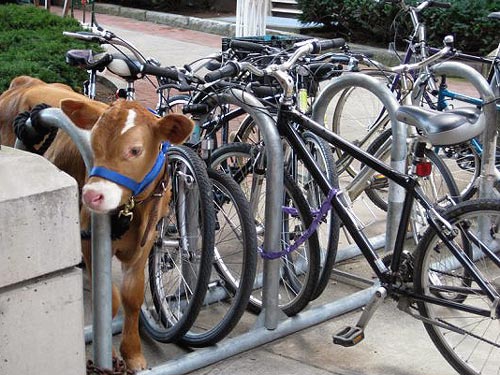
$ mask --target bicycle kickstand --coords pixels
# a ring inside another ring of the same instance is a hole
[[[333,343],[346,347],[354,346],[364,339],[364,329],[372,317],[375,311],[387,296],[387,290],[383,287],[379,287],[375,292],[365,307],[356,325],[354,326],[349,326],[345,327],[337,333],[333,335]]]

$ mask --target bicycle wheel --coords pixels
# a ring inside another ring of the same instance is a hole
[[[477,140],[473,140],[462,144],[446,147],[436,148],[435,152],[439,155],[442,160],[447,166],[454,177],[462,200],[470,200],[478,190],[478,180],[481,170],[481,158],[479,149],[481,148]],[[498,168],[500,166],[496,163]]]
[[[232,142],[240,142],[247,143],[255,145],[260,143],[262,141],[262,137],[259,129],[256,125],[253,119],[249,116],[242,121],[240,125],[236,131],[232,133],[230,137]]]
[[[307,305],[315,290],[320,268],[320,252],[317,234],[313,233],[307,240],[299,245],[296,242],[312,222],[311,212],[307,202],[294,181],[285,174],[284,182],[282,230],[281,237],[282,251],[294,244],[298,246],[296,250],[286,255],[281,256],[279,291],[279,307],[289,316],[295,315]],[[254,146],[243,143],[231,143],[215,151],[212,156],[211,165],[214,169],[222,171],[232,176],[240,185],[245,195],[249,200],[257,232],[258,243],[262,244],[265,231],[265,190],[266,186],[265,171],[265,165],[261,164],[264,151],[261,146]],[[256,280],[250,300],[249,309],[254,312],[260,312],[262,305],[263,277],[263,262],[260,258],[257,263]]]
[[[213,259],[214,247],[215,216],[211,193],[212,187],[204,164],[194,151],[184,146],[172,146],[168,152],[168,163],[172,192],[169,215],[161,220],[158,227],[158,238],[149,256],[145,289],[145,299],[141,308],[140,319],[145,331],[154,339],[161,342],[172,342],[186,333],[194,322],[199,312],[206,294]]]
[[[498,374],[500,367],[500,325],[498,320],[499,308],[488,299],[477,283],[463,268],[440,238],[434,229],[428,228],[416,250],[416,264],[414,278],[415,292],[426,297],[438,298],[441,304],[419,301],[418,309],[423,318],[432,320],[424,322],[424,326],[437,348],[454,369],[461,374],[476,374],[489,375]],[[498,256],[500,249],[499,235],[500,221],[500,202],[496,200],[480,199],[461,203],[447,210],[443,215],[459,232],[451,240],[455,245],[464,250],[465,254],[474,254],[471,259],[484,278],[496,291],[500,293],[500,270]],[[485,255],[476,245],[477,238],[496,255],[495,260]],[[451,305],[446,304],[450,296],[462,295],[461,301]],[[474,312],[474,309],[482,309],[483,316]]]
[[[257,241],[255,228],[248,203],[239,186],[230,176],[209,169],[208,174],[214,187],[213,198],[216,214],[215,253],[212,273],[208,289],[208,293],[204,301],[203,306],[195,322],[188,332],[178,341],[183,344],[194,347],[201,347],[215,344],[228,335],[237,324],[247,307],[255,277],[255,273],[257,257]]]
[[[390,127],[390,123],[387,112],[384,106],[378,97],[368,90],[361,87],[349,87],[341,92],[337,99],[333,98],[333,113],[331,123],[331,130],[342,137],[364,150],[382,133]],[[339,175],[346,171],[350,176],[355,177],[359,171],[359,163],[349,155],[345,154],[339,149],[335,150],[337,158],[336,162]],[[391,76],[377,71],[369,71],[365,73],[379,80],[381,85],[389,87],[391,82]]]
[[[183,114],[183,110],[185,105],[190,104],[188,103],[192,100],[191,96],[187,95],[174,95],[169,97],[168,97],[165,102],[166,107],[164,110],[166,115],[167,114],[172,113],[176,113]]]
[[[335,210],[331,209],[324,217],[317,230],[318,236],[320,242],[321,260],[321,267],[317,285],[314,293],[311,299],[316,299],[324,290],[328,284],[336,257],[339,239],[340,225],[340,221]],[[336,168],[331,149],[327,142],[307,130],[302,135],[304,142],[317,164],[328,179],[333,187],[338,189],[339,183]],[[289,162],[289,173],[293,177],[313,212],[319,212],[320,207],[326,198],[308,170],[302,162],[292,155],[293,163]]]
[[[447,204],[446,197],[449,197],[458,202],[460,194],[453,175],[441,158],[429,149],[425,149],[425,156],[431,162],[432,168],[431,175],[424,177],[419,177],[419,183],[429,199],[438,204]],[[372,181],[369,187],[364,191],[374,204],[383,210],[387,211],[388,199],[389,181],[385,176],[375,173],[372,177]],[[388,129],[378,137],[370,146],[367,151],[370,155],[383,155],[382,160],[389,164],[391,154],[390,150],[391,144],[392,130]],[[425,221],[425,217],[420,215],[421,221]],[[411,160],[407,164],[411,166]]]

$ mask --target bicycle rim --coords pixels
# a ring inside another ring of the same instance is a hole
[[[290,254],[281,257],[278,305],[289,316],[296,314],[304,308],[310,300],[317,282],[320,266],[320,254],[318,238],[316,232]],[[215,151],[212,156],[211,165],[214,169],[223,171],[236,179],[245,194],[249,198],[257,233],[258,243],[262,245],[265,233],[265,193],[266,183],[265,174],[258,170],[256,159],[259,153],[255,148],[248,144],[234,143],[225,146]],[[312,221],[310,209],[305,199],[293,180],[285,175],[284,184],[284,211],[282,223],[281,242],[282,251],[299,238]],[[250,300],[249,309],[254,312],[259,313],[262,307],[263,279],[263,263],[262,258],[258,258],[255,282]]]
[[[459,373],[468,375],[477,374],[489,375],[498,374],[500,370],[500,324],[497,317],[480,315],[444,306],[419,301],[418,308],[422,316],[437,322],[441,326],[425,323],[425,327],[433,342],[444,357]],[[454,301],[464,305],[491,311],[491,304],[476,282],[470,278],[440,239],[434,230],[428,229],[417,249],[417,261],[414,280],[416,292],[428,296],[448,301],[458,293],[463,297]],[[500,293],[500,268],[490,259],[480,252],[470,239],[469,233],[476,235],[498,256],[500,249],[500,242],[498,232],[500,225],[500,202],[493,200],[478,200],[458,204],[443,215],[462,232],[453,241],[467,253],[467,247],[472,246],[474,262],[484,277]]]
[[[158,228],[159,236],[149,256],[145,289],[145,297],[141,310],[141,322],[147,333],[154,339],[161,342],[171,342],[183,335],[191,326],[199,312],[206,293],[213,258],[214,238],[214,211],[211,194],[212,189],[204,164],[191,149],[181,146],[172,146],[168,154],[168,161],[171,175],[172,193],[169,214],[160,221]]]
[[[257,256],[256,234],[247,200],[234,180],[226,175],[209,170],[208,174],[212,181],[214,189],[213,197],[216,214],[215,249],[214,262],[207,294],[203,303],[203,307],[193,325],[179,342],[190,346],[199,347],[215,344],[229,334],[237,324],[246,309],[254,281]]]

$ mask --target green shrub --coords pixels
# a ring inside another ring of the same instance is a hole
[[[322,24],[335,35],[346,37],[349,41],[358,43],[369,42],[378,45],[386,46],[388,42],[396,41],[400,44],[404,39],[408,37],[413,29],[409,15],[401,11],[400,6],[389,2],[370,0],[298,0],[299,7],[302,11],[301,20],[305,22],[310,22]],[[498,1],[490,0],[451,0],[452,7],[448,9],[428,8],[421,15],[421,20],[426,21],[428,38],[431,45],[441,47],[444,35],[449,34],[455,35],[455,46],[462,51],[479,54],[485,54],[495,48],[497,43],[497,31],[498,23],[487,18],[488,14],[494,11],[498,11]],[[406,3],[417,3],[413,0]]]
[[[87,77],[86,72],[82,70],[68,65],[65,61],[65,52],[70,49],[90,48],[90,45],[62,35],[62,31],[75,31],[80,29],[79,23],[75,20],[54,15],[44,9],[31,6],[9,5],[0,5],[0,66],[0,93],[8,88],[10,81],[18,75],[28,75],[37,77],[47,82],[58,82],[65,83],[76,89],[81,88],[83,82]]]

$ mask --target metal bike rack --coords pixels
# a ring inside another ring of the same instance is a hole
[[[94,337],[93,355],[95,365],[104,368],[112,368],[112,338],[111,333],[112,329],[111,320],[112,313],[111,290],[111,260],[112,256],[109,215],[91,213],[92,250],[92,285],[97,286],[92,288],[92,296]],[[78,128],[71,121],[59,108],[47,108],[40,112],[40,118],[45,126],[60,128],[68,134],[77,147],[84,161],[87,171],[91,170],[93,163],[93,155],[90,146],[89,132]],[[20,140],[16,140],[15,148],[26,149]]]
[[[138,375],[183,374],[206,366],[328,320],[366,305],[378,287],[374,285],[333,302],[304,311],[292,318],[283,319],[284,315],[278,307],[279,269],[279,260],[264,260],[264,281],[263,310],[254,329],[209,348],[202,349],[143,371]],[[264,251],[280,251],[281,211],[281,197],[283,189],[283,155],[281,141],[272,118],[259,101],[250,95],[239,90],[231,90],[222,95],[223,102],[241,107],[254,119],[262,134],[266,146],[266,155],[268,159],[265,220],[266,228],[264,243]],[[94,360],[97,366],[111,368],[111,333],[112,329],[111,314],[111,247],[109,219],[106,215],[92,215],[93,294]],[[358,74],[341,76],[328,85],[317,99],[313,112],[313,119],[323,121],[328,102],[343,89],[354,86],[364,87],[377,95],[388,111],[393,129],[394,145],[391,156],[391,166],[399,171],[406,158],[406,126],[400,126],[394,115],[399,105],[388,89],[380,86],[376,80],[371,77]],[[47,109],[42,112],[42,118],[45,123],[66,130],[81,152],[88,169],[92,164],[92,155],[89,144],[88,132],[77,129],[59,109]],[[389,195],[389,218],[387,224],[387,233],[386,248],[392,244],[402,202],[402,193],[390,188]],[[494,123],[496,112],[488,115],[488,124]],[[485,92],[484,100],[493,100],[491,91]],[[445,66],[447,74],[455,74],[452,67]],[[488,152],[495,151],[495,144],[490,144]],[[495,127],[488,125],[488,130],[497,132]],[[479,79],[477,83],[483,91],[483,83]]]
[[[324,121],[327,109],[333,98],[343,90],[352,87],[360,87],[365,89],[376,95],[385,107],[388,113],[393,131],[393,140],[391,152],[391,167],[396,170],[401,172],[405,172],[406,164],[406,140],[407,136],[406,125],[400,125],[395,116],[399,103],[389,89],[381,84],[377,79],[367,75],[356,73],[345,74],[335,79],[324,88],[313,104],[313,110],[312,119],[317,122],[321,123]],[[394,245],[405,194],[404,188],[390,182],[389,186],[388,207],[385,247],[385,252],[392,252]],[[353,184],[361,182],[367,173],[363,171],[354,179]],[[359,255],[359,252],[350,252],[354,255]]]
[[[497,134],[497,118],[496,99],[491,87],[481,74],[471,67],[462,63],[456,62],[445,62],[434,65],[430,69],[436,75],[449,75],[463,78],[469,81],[479,93],[482,100],[486,103],[483,107],[486,124],[486,128],[481,137],[482,138],[483,150],[481,161],[481,173],[479,183],[479,195],[481,198],[492,197],[498,197],[495,193],[494,184],[499,178],[498,172],[495,166],[496,140]],[[419,77],[414,85],[415,89],[412,95],[417,94],[420,87],[421,80],[426,78]]]
[[[264,259],[264,270],[263,309],[254,328],[249,332],[227,340],[215,346],[194,352],[139,373],[139,375],[150,374],[184,374],[304,329],[321,323],[345,313],[362,307],[369,301],[378,286],[372,286],[334,302],[305,311],[292,318],[286,318],[278,305],[279,279],[279,259],[273,260]],[[266,198],[264,251],[280,251],[280,238],[282,209],[281,204],[283,185],[283,154],[281,141],[272,118],[259,101],[250,95],[239,90],[230,90],[221,96],[225,103],[239,106],[252,116],[262,134],[266,146],[266,156],[269,160],[266,178],[268,182],[266,192]],[[99,295],[93,295],[94,321],[93,319],[94,359],[96,366],[111,368],[111,334],[112,330],[111,311],[111,247],[108,223],[97,222],[99,229],[92,230],[97,239],[93,243],[93,270],[93,290],[100,290]],[[67,117],[59,111],[47,109],[43,113],[43,120],[60,127],[69,127],[73,126]],[[81,132],[78,128],[74,136],[83,152],[92,153],[85,149],[88,145],[88,140],[82,143]],[[86,342],[92,338],[92,330],[86,328]],[[113,322],[116,332],[120,326],[120,318]],[[96,272],[102,272],[99,278]],[[88,168],[91,163],[86,162]]]

